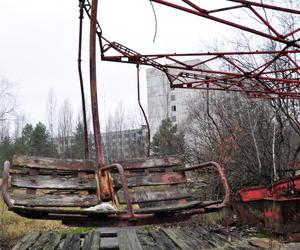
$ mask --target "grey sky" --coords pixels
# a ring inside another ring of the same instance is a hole
[[[78,19],[78,1],[74,0],[39,0],[11,0],[7,1],[1,0],[0,5],[1,10],[0,21],[1,38],[0,43],[0,76],[16,83],[19,97],[19,107],[29,118],[31,122],[46,121],[46,100],[50,87],[54,90],[59,104],[67,97],[70,101],[74,109],[78,110],[80,106],[80,97],[77,67]],[[162,6],[154,4],[158,20],[158,30],[156,42],[152,42],[154,31],[154,19],[152,10],[148,0],[101,0],[99,4],[99,13],[98,18],[101,24],[105,37],[113,41],[117,41],[137,51],[146,53],[163,52],[167,53],[174,52],[188,52],[204,50],[216,35],[222,33],[226,35],[227,28],[222,25],[214,25],[213,22]],[[98,71],[100,112],[106,114],[113,110],[120,101],[129,109],[137,108],[136,93],[135,66],[98,61]],[[85,18],[84,34],[83,59],[85,84],[87,90],[89,85],[88,64],[88,32],[89,24]],[[146,105],[145,68],[142,68],[142,99]],[[217,5],[218,0],[211,0],[208,5]]]

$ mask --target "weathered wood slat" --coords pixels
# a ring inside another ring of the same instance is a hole
[[[186,188],[178,188],[168,189],[166,186],[165,190],[153,190],[152,186],[152,190],[147,188],[143,190],[130,190],[130,195],[133,203],[139,203],[156,201],[177,200],[191,197],[191,195]],[[125,201],[123,190],[119,190],[117,193],[117,196],[120,203],[124,205]]]
[[[147,175],[142,175],[128,176],[126,177],[127,181],[128,187],[145,186],[161,185],[170,184],[186,183],[186,178],[184,173],[175,173],[170,172],[172,173],[151,173]],[[117,189],[118,188],[122,187],[119,175],[115,174],[113,176],[114,185]]]
[[[178,229],[162,228],[161,231],[163,232],[172,240],[175,245],[181,249],[188,250],[193,250],[195,249],[190,246],[189,246],[187,242],[186,243],[184,238],[182,238],[182,232]]]
[[[62,247],[62,250],[80,250],[81,248],[80,235],[78,234],[68,234],[64,241],[64,243]]]
[[[53,232],[48,232],[41,234],[41,235],[38,239],[30,249],[32,249],[39,250],[37,249],[44,250],[52,250],[56,249],[60,242],[61,238],[61,234]]]
[[[168,167],[182,165],[182,162],[177,157],[173,156],[166,156],[162,157],[150,157],[146,159],[137,159],[124,161],[120,161],[116,162],[122,165],[124,169],[137,169],[150,168],[163,167],[161,166]]]
[[[95,231],[88,233],[85,237],[82,250],[83,249],[97,250],[100,249],[101,239],[100,232],[96,232]]]
[[[95,190],[96,188],[96,183],[95,179],[88,179],[76,177],[69,177],[71,178],[66,177],[40,176],[14,176],[14,178],[12,178],[11,185],[17,187],[27,188],[44,189],[61,189],[84,190]]]
[[[122,250],[143,250],[141,243],[140,243],[135,230],[129,230],[125,231],[121,231],[118,233],[119,245],[119,249]]]
[[[135,213],[164,213],[178,211],[186,209],[194,208],[200,206],[201,206],[202,202],[200,201],[191,201],[193,202],[188,202],[184,204],[179,204],[169,205],[161,207],[145,208],[136,210]]]
[[[157,242],[161,249],[171,249],[173,250],[178,249],[178,250],[181,249],[177,247],[172,240],[168,237],[160,230],[156,231],[150,232],[151,237]]]
[[[102,237],[102,234],[101,237],[101,242],[100,249],[103,250],[118,250],[119,248],[119,244],[117,236],[113,237]]]
[[[12,250],[20,250],[29,249],[35,242],[40,236],[42,234],[38,233],[33,233],[28,235],[27,235],[24,237],[14,246]]]
[[[64,169],[52,169],[38,168],[40,177],[41,175],[52,176],[50,175],[60,176],[72,176],[77,177],[79,172],[78,170],[68,169],[70,170]],[[22,175],[29,175],[30,169],[34,169],[29,167],[23,166],[12,166],[10,169],[9,173],[13,176]],[[87,170],[81,172],[87,172],[90,174],[94,174],[94,170]]]
[[[71,215],[69,214],[77,215],[81,214],[82,215],[100,215],[115,214],[126,213],[126,211],[99,211],[86,210],[82,209],[78,210],[79,209],[74,210],[61,208],[56,208],[36,207],[15,207],[11,210],[15,211],[19,211],[23,213],[34,213],[32,212],[44,213],[54,214],[61,215]]]
[[[11,196],[11,200],[12,200],[14,205],[21,206],[36,207],[34,206],[47,207],[65,207],[94,206],[98,204],[99,203],[97,198],[96,195],[77,195],[73,194],[63,195],[47,195],[39,196],[29,195],[23,194],[25,195],[21,195],[13,194],[15,195]]]
[[[30,156],[19,155],[15,155],[13,158],[13,166],[25,166],[31,168],[52,169],[78,170],[84,171],[93,171],[94,169],[94,162],[89,160],[85,161],[81,160],[67,159],[60,159],[44,157]]]

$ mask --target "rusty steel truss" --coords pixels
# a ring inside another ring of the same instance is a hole
[[[192,14],[210,20],[214,22],[232,27],[236,29],[250,33],[256,37],[264,39],[263,42],[269,42],[272,49],[241,51],[217,51],[201,53],[163,54],[141,54],[117,42],[113,42],[102,36],[102,31],[99,24],[97,24],[97,32],[100,43],[102,60],[150,66],[158,69],[164,72],[169,80],[172,88],[200,89],[205,90],[214,90],[245,93],[249,98],[300,98],[299,84],[300,68],[298,58],[300,50],[300,27],[293,27],[289,30],[284,32],[270,22],[265,13],[267,11],[287,15],[292,15],[296,17],[300,17],[300,10],[291,9],[259,2],[238,0],[227,0],[220,1],[220,4],[228,3],[226,7],[210,10],[203,8],[201,3],[195,3],[187,0],[175,1],[151,0],[151,2]],[[248,12],[248,15],[261,24],[255,29],[252,22],[247,25],[240,24],[239,21],[223,18],[224,14],[236,9],[240,9]],[[198,63],[186,63],[186,58],[198,59]],[[90,16],[90,6],[88,0],[85,6],[86,13]],[[246,60],[251,60],[256,63],[251,64]],[[207,66],[208,62],[214,66]]]

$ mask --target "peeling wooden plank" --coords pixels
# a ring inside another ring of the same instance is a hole
[[[116,162],[122,165],[124,169],[137,169],[161,167],[166,167],[177,166],[182,165],[182,164],[181,160],[174,156],[164,156],[162,157],[151,157],[144,159],[136,159],[124,161],[120,161]]]
[[[144,190],[138,189],[131,189],[130,191],[130,195],[133,203],[139,203],[156,201],[177,200],[185,198],[191,197],[191,195],[192,194],[188,193],[188,190],[184,188],[170,187],[171,188],[166,187],[156,191],[152,186],[151,188],[145,187]],[[119,190],[117,193],[117,197],[118,197],[120,203],[124,204],[125,202],[123,190]]]
[[[194,208],[199,206],[203,203],[200,201],[191,201],[193,202],[188,202],[184,204],[180,204],[168,205],[161,207],[155,207],[139,209],[140,210],[134,211],[137,213],[164,213],[178,211],[186,209]]]
[[[136,233],[136,230],[125,230],[127,231],[122,231],[118,232],[119,245],[119,249],[122,250],[143,250]]]
[[[93,171],[95,165],[93,161],[88,160],[84,161],[85,160],[65,159],[60,159],[44,157],[32,156],[18,155],[14,155],[13,160],[13,166],[25,166],[30,168],[53,169],[79,170],[84,171],[89,170]]]
[[[89,206],[93,206],[98,204],[99,203],[96,195],[76,195],[72,194],[64,195],[45,195],[41,196],[27,195],[26,194],[20,195],[15,194],[11,196],[11,199],[14,205],[34,207],[34,206],[49,207],[53,206],[54,207],[72,207]]]
[[[11,184],[12,186],[25,188],[44,189],[63,189],[86,190],[92,190],[96,189],[96,183],[95,179],[88,179],[76,177],[67,177],[39,176],[14,176],[12,179]]]
[[[173,172],[175,173],[151,173],[147,175],[142,175],[128,176],[126,177],[127,181],[128,187],[145,186],[163,185],[170,184],[174,184],[185,183],[186,181],[185,174],[183,173],[177,173]],[[118,188],[122,187],[119,175],[115,174],[113,176],[114,187]]]

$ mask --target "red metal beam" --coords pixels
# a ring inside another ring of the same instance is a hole
[[[217,10],[207,10],[201,7],[200,4],[196,4],[191,1],[185,0],[181,0],[190,7],[185,7],[184,5],[180,5],[169,1],[159,0],[150,0],[150,1],[170,7],[176,9],[195,15],[220,23],[230,26],[237,29],[241,30],[275,41],[291,46],[295,47],[300,48],[300,44],[298,44],[298,40],[287,40],[286,38],[298,31],[293,31],[286,34],[281,34],[272,27],[266,18],[262,17],[254,8],[269,9],[276,11],[280,11],[293,14],[300,15],[300,11],[286,8],[249,1],[236,0],[236,1],[227,0],[227,2],[231,2],[240,3],[240,7],[235,5],[231,7],[222,8]],[[237,22],[227,19],[211,15],[209,14],[218,12],[222,10],[223,12],[226,11],[231,10],[234,8],[240,8],[238,7],[250,10],[259,20],[263,22],[264,26],[268,29],[272,31],[274,35],[264,31],[255,29],[250,26],[242,25]]]

